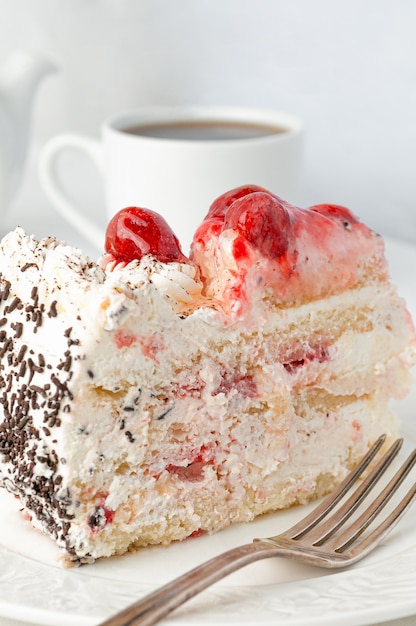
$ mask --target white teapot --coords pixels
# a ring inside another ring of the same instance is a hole
[[[4,214],[12,199],[18,189],[23,175],[29,139],[29,134],[34,97],[38,86],[43,77],[55,70],[55,66],[48,60],[40,56],[23,52],[17,52],[6,60],[5,64],[0,69],[0,215]]]

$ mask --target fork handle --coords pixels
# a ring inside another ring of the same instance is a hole
[[[234,548],[219,555],[198,566],[167,584],[98,625],[99,626],[150,626],[156,623],[170,612],[214,583],[222,579],[237,570],[249,564],[262,559],[278,556],[282,550],[258,539],[254,542]]]

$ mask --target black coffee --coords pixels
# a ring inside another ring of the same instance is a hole
[[[180,121],[130,127],[123,129],[123,132],[146,137],[161,138],[174,140],[209,141],[240,140],[258,138],[287,132],[287,129],[281,127],[264,125],[252,123],[219,121],[190,121],[178,122]]]

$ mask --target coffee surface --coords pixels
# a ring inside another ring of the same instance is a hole
[[[286,132],[288,130],[282,127],[265,125],[252,123],[220,121],[183,121],[185,122],[166,123],[147,125],[143,125],[125,128],[123,132],[140,136],[176,140],[199,141],[218,141],[251,139],[265,137]]]

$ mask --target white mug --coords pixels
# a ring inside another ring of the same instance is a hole
[[[102,124],[101,141],[75,134],[65,134],[52,138],[41,151],[39,162],[39,173],[43,188],[52,205],[96,247],[102,251],[105,233],[75,205],[62,186],[56,172],[57,161],[62,153],[70,149],[80,150],[89,156],[102,173],[104,186],[107,216],[108,220],[119,210],[128,206],[138,206],[158,212],[165,218],[181,242],[183,250],[186,254],[195,230],[206,214],[211,203],[221,194],[241,185],[252,184],[261,186],[291,202],[296,202],[301,163],[302,141],[302,125],[298,117],[282,112],[234,107],[183,106],[179,107],[149,107],[113,116]]]

